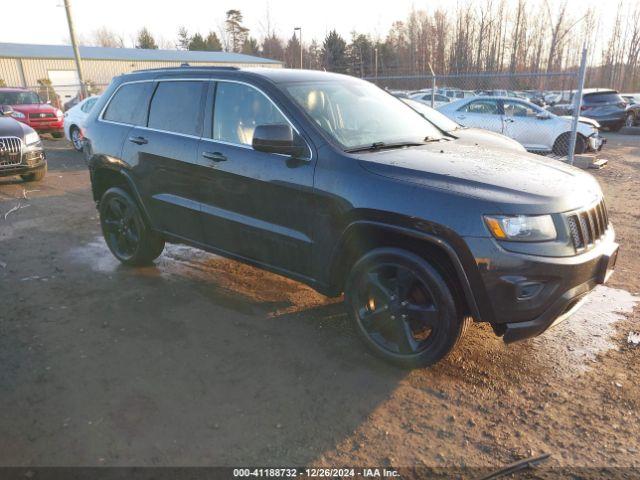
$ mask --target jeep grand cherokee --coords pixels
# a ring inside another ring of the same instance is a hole
[[[298,279],[330,297],[345,293],[345,303],[364,342],[375,353],[396,364],[411,367],[429,365],[444,357],[455,346],[471,319],[488,323],[509,343],[539,334],[574,311],[589,291],[609,278],[618,251],[600,187],[591,175],[557,161],[510,149],[459,142],[455,135],[442,132],[401,101],[366,81],[342,75],[298,70],[183,67],[136,72],[116,78],[86,120],[86,146],[94,195],[106,244],[120,261],[129,265],[148,264],[161,254],[165,241],[184,243]]]

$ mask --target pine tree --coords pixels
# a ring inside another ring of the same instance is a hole
[[[139,32],[137,37],[136,44],[136,48],[143,49],[158,49],[157,45],[154,38],[146,27],[143,27]]]

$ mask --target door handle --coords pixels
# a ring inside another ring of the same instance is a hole
[[[129,141],[138,145],[148,144],[148,140],[145,138],[140,136],[135,136],[137,137],[129,137]]]
[[[458,115],[457,118],[460,119],[464,119],[467,117],[464,115]]]
[[[505,118],[504,121],[506,123],[514,123],[514,119],[509,118]]]
[[[227,157],[221,153],[219,152],[202,152],[202,157],[215,162],[227,161]]]

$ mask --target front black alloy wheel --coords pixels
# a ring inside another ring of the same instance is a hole
[[[126,191],[115,186],[106,191],[102,197],[99,207],[102,231],[107,245],[116,258],[125,264],[134,266],[145,265],[150,263],[161,254],[164,247],[164,240],[147,225],[136,203]]]
[[[385,359],[400,366],[413,368],[433,364],[448,354],[463,334],[468,320],[460,315],[451,291],[443,277],[433,266],[417,255],[400,249],[382,248],[368,253],[355,264],[349,277],[345,293],[348,305],[357,330],[367,346],[375,353]]]

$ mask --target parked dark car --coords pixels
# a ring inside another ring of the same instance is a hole
[[[449,138],[411,108],[369,82],[337,74],[286,69],[180,68],[136,72],[117,77],[93,108],[84,127],[93,193],[106,243],[117,258],[126,265],[146,265],[161,254],[165,241],[183,243],[264,268],[303,282],[328,296],[344,296],[358,334],[372,351],[395,364],[413,367],[434,363],[447,354],[461,337],[471,319],[489,323],[507,343],[537,335],[575,311],[588,292],[611,274],[618,251],[600,187],[592,175],[554,160],[514,150],[486,148]]]
[[[601,127],[614,131],[618,130],[624,126],[626,119],[626,111],[627,104],[617,91],[609,89],[594,88],[583,90],[582,102],[580,115],[597,121]],[[574,99],[575,92],[571,92],[568,100],[550,107],[548,110],[557,115],[573,115]]]
[[[27,125],[12,118],[13,109],[7,105],[1,105],[0,110],[0,177],[14,176],[19,175],[25,181],[39,181],[45,176],[47,169],[47,164],[41,141],[37,132]]]

